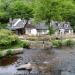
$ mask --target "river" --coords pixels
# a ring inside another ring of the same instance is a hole
[[[44,49],[24,49],[24,50],[23,54],[19,54],[14,56],[9,57],[11,58],[7,57],[6,57],[2,59],[0,59],[0,75],[25,75],[29,73],[26,71],[18,71],[17,68],[18,66],[29,62],[33,63],[34,62],[40,64],[40,66],[44,63],[49,65],[45,65],[46,67],[46,69],[41,70],[41,73],[43,73],[38,75],[75,75],[75,47],[72,48],[68,48],[56,49],[42,50]],[[35,75],[34,73],[33,75]]]

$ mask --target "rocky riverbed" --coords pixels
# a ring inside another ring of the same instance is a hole
[[[32,75],[36,75],[36,73],[39,75],[75,75],[75,47],[71,48],[67,48],[59,49],[48,49],[50,50],[46,49],[48,50],[38,49],[24,49],[23,54],[19,54],[15,56],[17,56],[15,59],[15,60],[14,59],[14,57],[10,58],[14,61],[11,61],[12,63],[9,64],[9,63],[8,62],[11,60],[7,59],[9,60],[5,60],[3,61],[8,61],[6,65],[4,65],[5,63],[3,65],[3,62],[0,66],[0,75],[26,75],[26,74],[31,75],[34,74]],[[27,63],[30,62],[32,64],[36,64],[36,69],[32,69],[32,72],[31,70],[30,74],[29,73],[27,70],[24,70],[18,71],[17,68],[18,67],[21,65],[23,65]],[[3,60],[0,60],[1,61],[0,64]]]

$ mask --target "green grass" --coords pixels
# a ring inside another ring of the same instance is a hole
[[[2,51],[7,49],[11,49],[24,48],[30,48],[30,45],[28,41],[24,40],[25,41],[19,40],[15,45],[9,46],[10,47],[0,49],[0,51]]]
[[[60,40],[54,40],[52,41],[53,47],[62,47],[62,41]]]
[[[23,48],[28,48],[29,46],[29,45],[28,41],[22,41],[22,40],[18,38],[18,36],[14,34],[9,30],[4,29],[0,29],[0,50],[11,49],[25,47]]]
[[[70,47],[75,45],[75,41],[73,40],[67,39],[69,40],[54,40],[50,42],[54,45],[52,46],[56,48],[66,47]]]
[[[2,23],[4,24],[0,23],[0,29],[6,29],[7,25],[6,23]]]

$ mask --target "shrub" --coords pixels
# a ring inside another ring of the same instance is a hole
[[[50,35],[54,34],[56,30],[55,31],[51,25],[49,28],[49,35]]]
[[[8,50],[7,53],[7,55],[12,55],[13,51],[12,50]]]
[[[30,48],[30,44],[26,41],[24,41],[23,44],[23,48]]]
[[[0,58],[4,57],[3,56],[3,52],[1,50],[0,52]]]
[[[70,46],[74,45],[75,42],[72,40],[66,40],[64,43],[65,46]]]
[[[7,27],[7,24],[5,23],[1,23],[0,21],[0,29],[2,29],[3,27],[3,29]]]
[[[14,45],[17,44],[18,40],[19,40],[18,37],[9,30],[4,29],[0,29],[0,48],[4,49]]]
[[[62,47],[62,41],[60,40],[55,40],[53,41],[52,42],[53,46],[56,47]]]
[[[52,41],[53,46],[56,47],[68,46],[72,46],[75,45],[75,41],[71,40],[61,40],[63,41],[59,40],[56,40]]]

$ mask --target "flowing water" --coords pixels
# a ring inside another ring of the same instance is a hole
[[[40,66],[44,66],[43,67],[43,69],[40,69],[40,70],[42,74],[39,73],[38,75],[75,75],[75,48],[65,48],[61,49],[51,49],[47,50],[39,49],[24,49],[24,50],[23,54],[20,54],[12,56],[5,57],[1,59],[0,60],[0,75],[33,75],[31,74],[29,74],[28,71],[18,71],[17,68],[18,66],[26,63],[31,62],[31,63],[34,62],[40,64]],[[46,64],[47,65],[42,65],[42,64]],[[44,69],[44,67],[45,67],[47,68]],[[32,74],[34,75],[36,75],[36,74]]]

